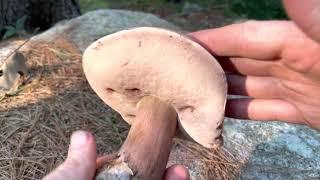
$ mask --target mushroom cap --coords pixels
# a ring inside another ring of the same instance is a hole
[[[222,130],[227,92],[227,85],[224,71],[213,56],[199,44],[180,34],[167,30],[156,28],[146,27],[134,28],[136,29],[125,30],[106,36],[96,41],[85,50],[83,57],[83,66],[86,77],[89,83],[93,89],[103,101],[116,111],[130,124],[134,121],[137,108],[137,104],[142,97],[149,95],[155,96],[173,105],[178,113],[179,119],[179,126],[178,130],[203,146],[210,148],[218,147],[222,145]]]

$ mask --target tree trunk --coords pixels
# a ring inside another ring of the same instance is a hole
[[[80,10],[78,0],[0,0],[0,29],[4,34],[4,27],[8,25],[14,26],[18,19],[26,15],[27,19],[25,25],[26,30],[32,30],[36,28],[43,30],[47,29],[56,23],[61,20],[66,19],[72,18],[80,15]]]

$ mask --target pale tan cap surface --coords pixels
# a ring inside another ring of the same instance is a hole
[[[179,129],[201,145],[211,148],[222,145],[222,125],[224,117],[227,89],[227,85],[225,75],[222,69],[214,57],[198,44],[187,38],[174,32],[157,28],[142,27],[129,30],[121,31],[104,37],[98,40],[88,47],[84,53],[83,60],[83,66],[85,74],[91,86],[101,99],[112,108],[121,114],[121,115],[129,124],[134,120],[137,102],[143,97],[147,95],[152,95],[172,104],[177,110],[179,117]]]

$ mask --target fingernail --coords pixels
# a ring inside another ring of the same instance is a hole
[[[71,137],[71,145],[70,145],[72,149],[74,148],[78,148],[82,147],[86,145],[90,137],[90,134],[88,132],[82,131],[77,131],[73,133]]]
[[[189,172],[187,168],[181,165],[173,165],[167,169],[165,173],[165,178],[163,179],[168,180],[190,180],[190,176]]]

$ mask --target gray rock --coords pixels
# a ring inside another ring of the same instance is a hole
[[[224,128],[225,146],[228,150],[248,161],[242,168],[241,173],[241,179],[314,179],[320,179],[320,135],[319,131],[313,130],[305,126],[276,122],[257,122],[229,119],[225,121]]]
[[[172,24],[153,15],[145,13],[121,10],[98,10],[89,12],[77,18],[68,21],[64,21],[55,25],[54,27],[45,32],[40,35],[34,37],[32,40],[46,40],[50,41],[55,39],[56,35],[62,35],[73,42],[82,52],[86,49],[86,47],[96,40],[104,36],[121,30],[144,26],[159,27],[173,30],[180,31],[180,29]]]

